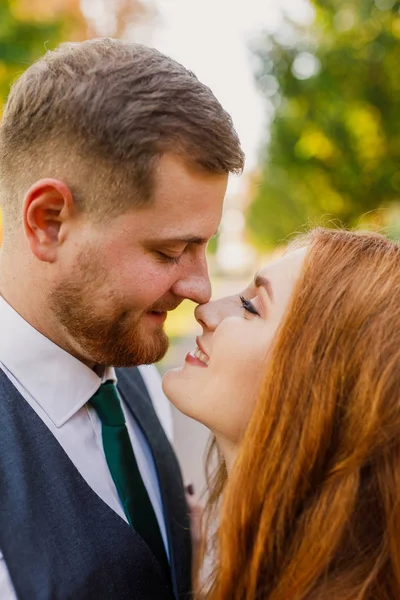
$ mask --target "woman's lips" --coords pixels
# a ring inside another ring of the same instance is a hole
[[[198,348],[194,351],[192,351],[187,354],[185,360],[188,364],[195,366],[206,368],[208,367],[208,356],[201,352],[199,348]]]
[[[195,351],[195,355],[202,360],[207,364],[208,364],[209,360],[209,356],[207,352],[203,346],[201,336],[197,336],[196,339],[196,343],[197,347]],[[200,356],[199,354],[200,351]]]

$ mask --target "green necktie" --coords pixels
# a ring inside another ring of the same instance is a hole
[[[148,545],[169,579],[169,566],[162,538],[157,519],[139,470],[129,437],[125,419],[116,387],[112,381],[108,381],[103,384],[90,400],[102,423],[102,434],[103,446],[108,466],[117,490],[129,523]]]

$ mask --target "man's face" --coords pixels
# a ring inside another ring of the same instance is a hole
[[[106,218],[102,224],[95,224],[87,217],[79,217],[66,244],[60,245],[58,273],[49,297],[50,308],[63,328],[66,349],[88,364],[100,364],[123,366],[151,363],[161,359],[168,348],[168,340],[163,329],[167,311],[176,308],[186,297],[197,303],[207,303],[211,292],[205,255],[207,242],[216,232],[221,216],[228,177],[191,170],[182,160],[172,155],[164,155],[160,161],[157,173],[154,200],[149,207],[131,210],[111,219]]]

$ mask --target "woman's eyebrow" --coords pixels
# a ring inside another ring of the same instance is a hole
[[[274,301],[274,297],[273,292],[271,281],[267,278],[263,276],[256,274],[256,275],[254,279],[254,284],[257,288],[261,286],[265,288],[269,297],[272,302]]]

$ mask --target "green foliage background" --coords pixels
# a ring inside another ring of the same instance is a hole
[[[44,54],[45,50],[54,48],[61,42],[67,39],[74,39],[80,25],[79,16],[75,10],[69,9],[66,2],[66,9],[62,11],[54,11],[54,15],[46,18],[35,17],[35,4],[34,0],[30,3],[32,9],[25,16],[23,9],[19,4],[18,0],[0,0],[0,116],[1,114],[1,107],[9,92],[11,83],[35,60]],[[52,0],[48,0],[48,4],[52,4]],[[36,11],[40,16],[40,10]]]
[[[248,224],[255,240],[261,246],[274,245],[295,231],[325,215],[352,226],[372,220],[387,225],[387,214],[384,210],[365,215],[378,208],[395,207],[400,199],[400,2],[392,0],[314,0],[315,19],[312,25],[303,30],[293,23],[287,22],[300,40],[294,47],[286,45],[273,36],[263,36],[256,50],[261,65],[256,75],[260,88],[276,107],[268,144],[264,147],[261,176],[256,187],[257,192],[248,214]],[[320,64],[319,73],[305,79],[296,78],[293,67],[296,59],[301,52],[311,53]]]

